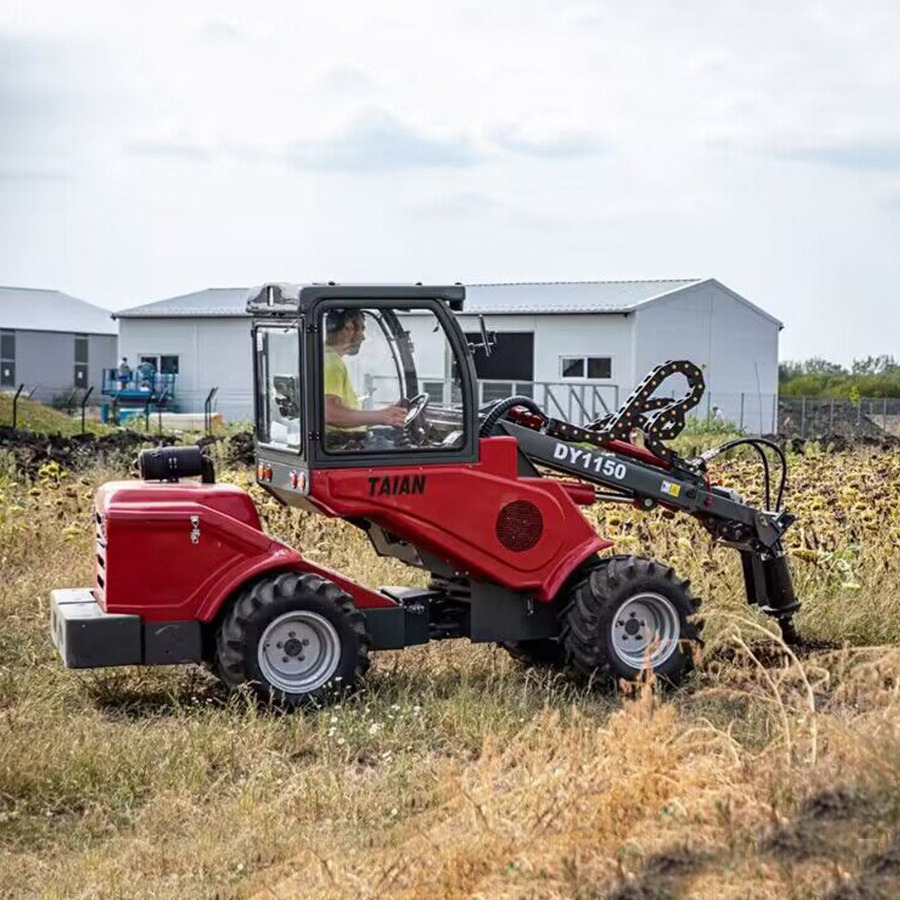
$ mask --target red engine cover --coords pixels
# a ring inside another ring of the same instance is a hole
[[[389,599],[303,558],[301,554],[266,535],[261,529],[258,514],[248,493],[232,485],[109,482],[99,489],[95,503],[97,538],[96,594],[101,605],[109,612],[133,613],[154,621],[211,620],[227,597],[248,579],[269,570],[294,569],[322,574],[349,592],[360,608],[394,605]]]

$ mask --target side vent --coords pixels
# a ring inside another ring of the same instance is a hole
[[[501,508],[496,524],[496,535],[501,544],[510,551],[521,552],[532,549],[539,541],[542,535],[544,526],[542,515],[539,508],[530,501],[519,500],[510,503]]]

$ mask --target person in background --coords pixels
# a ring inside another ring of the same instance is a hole
[[[125,390],[131,377],[132,371],[129,365],[126,357],[123,356],[117,370],[117,376],[120,386],[120,390]]]
[[[155,374],[155,368],[152,363],[147,360],[143,360],[138,366],[137,373],[139,385],[139,389],[143,391],[151,391],[153,387],[153,383]]]

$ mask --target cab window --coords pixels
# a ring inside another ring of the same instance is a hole
[[[257,435],[260,443],[292,450],[299,450],[301,446],[301,414],[299,334],[297,328],[271,327],[258,327],[256,335],[257,375]]]
[[[465,420],[458,364],[443,326],[433,311],[426,309],[395,310],[388,307],[331,307],[324,312],[320,332],[322,336],[322,398],[325,450],[334,453],[354,453],[415,452],[460,449],[465,443]]]

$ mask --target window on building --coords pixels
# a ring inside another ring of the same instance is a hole
[[[587,377],[590,379],[608,379],[612,377],[612,361],[610,357],[587,357]]]
[[[608,356],[561,356],[560,361],[560,373],[562,378],[567,379],[586,378],[600,380],[612,378],[612,358]]]
[[[15,361],[15,331],[4,331],[0,333],[0,360]]]
[[[77,364],[87,364],[89,360],[88,357],[88,337],[85,335],[75,335],[75,351],[74,362]]]
[[[583,357],[561,357],[561,376],[564,378],[583,378],[585,371],[585,362]]]
[[[165,375],[177,375],[179,371],[179,356],[173,355],[143,354],[139,356],[139,363],[145,363],[151,367],[154,373]]]
[[[0,332],[0,386],[7,387],[15,386],[15,332],[11,331]]]

